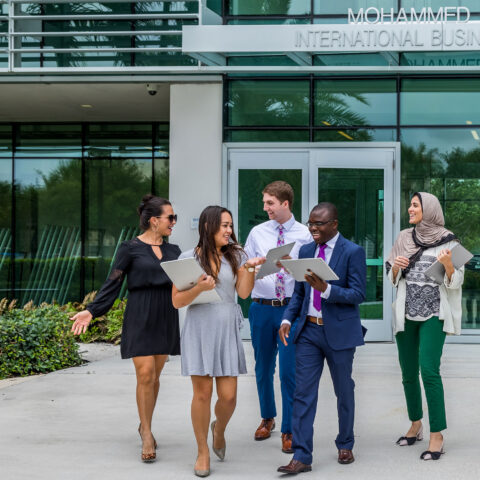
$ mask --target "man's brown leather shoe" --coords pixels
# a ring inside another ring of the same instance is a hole
[[[354,457],[352,451],[353,450],[343,449],[339,449],[338,454],[338,463],[343,464],[349,464],[354,462]]]
[[[254,438],[256,440],[264,440],[270,437],[271,436],[271,432],[274,430],[275,426],[275,420],[272,418],[268,419],[262,419],[260,426],[257,429],[255,433]]]
[[[292,434],[290,433],[283,433],[281,434],[282,444],[282,452],[290,454],[294,453],[293,449],[292,448]]]
[[[277,470],[278,472],[288,474],[296,474],[304,472],[308,472],[312,470],[312,469],[311,465],[308,465],[294,459],[292,459],[288,465],[284,466],[280,466]]]

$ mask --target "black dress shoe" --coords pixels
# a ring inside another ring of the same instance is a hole
[[[308,465],[294,459],[292,459],[288,465],[284,466],[280,466],[277,470],[278,472],[288,474],[296,474],[304,472],[308,472],[312,470],[312,469],[311,465]]]

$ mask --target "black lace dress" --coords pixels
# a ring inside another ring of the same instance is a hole
[[[180,354],[180,340],[178,312],[173,306],[171,298],[172,284],[161,265],[162,262],[177,259],[181,252],[177,245],[163,243],[160,247],[163,256],[160,261],[150,245],[137,238],[121,243],[117,253],[113,269],[110,275],[98,293],[94,301],[87,306],[87,310],[95,317],[101,316],[108,312],[118,295],[126,274],[129,294],[124,316],[121,344],[121,354],[122,358],[165,354],[174,355]]]

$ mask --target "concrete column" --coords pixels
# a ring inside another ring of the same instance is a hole
[[[169,198],[179,219],[171,238],[171,242],[179,245],[182,251],[192,248],[198,242],[198,228],[192,229],[192,220],[199,217],[202,209],[209,205],[221,205],[222,159],[222,141],[223,87],[221,83],[216,84],[172,84],[170,88],[170,153]]]

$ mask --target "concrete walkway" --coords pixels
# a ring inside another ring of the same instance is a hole
[[[0,385],[0,480],[46,479],[50,480],[97,479],[127,480],[194,479],[192,471],[196,452],[189,414],[191,395],[190,379],[180,376],[180,358],[172,358],[162,375],[160,396],[154,419],[154,430],[159,446],[156,463],[143,465],[140,460],[141,443],[136,430],[138,425],[135,401],[135,378],[132,362],[119,359],[118,348],[107,347],[91,351],[92,363],[19,382],[3,381]],[[333,440],[336,434],[337,422],[335,401],[328,373],[322,380],[315,429],[315,446],[313,472],[302,474],[299,478],[348,479],[447,479],[478,480],[480,476],[480,345],[447,344],[442,367],[445,387],[449,428],[446,434],[446,454],[437,462],[421,462],[418,457],[428,444],[425,440],[414,446],[401,448],[394,445],[395,440],[406,431],[408,424],[395,346],[391,344],[370,344],[357,350],[355,369],[357,403],[355,464],[343,466],[336,463],[336,452]],[[222,463],[212,458],[212,478],[233,480],[243,478],[268,479],[283,478],[276,471],[277,466],[288,463],[290,456],[280,452],[280,433],[276,430],[271,439],[263,442],[253,442],[253,434],[259,420],[251,345],[246,341],[245,346],[250,374],[239,378],[238,406],[227,432],[227,460]]]

